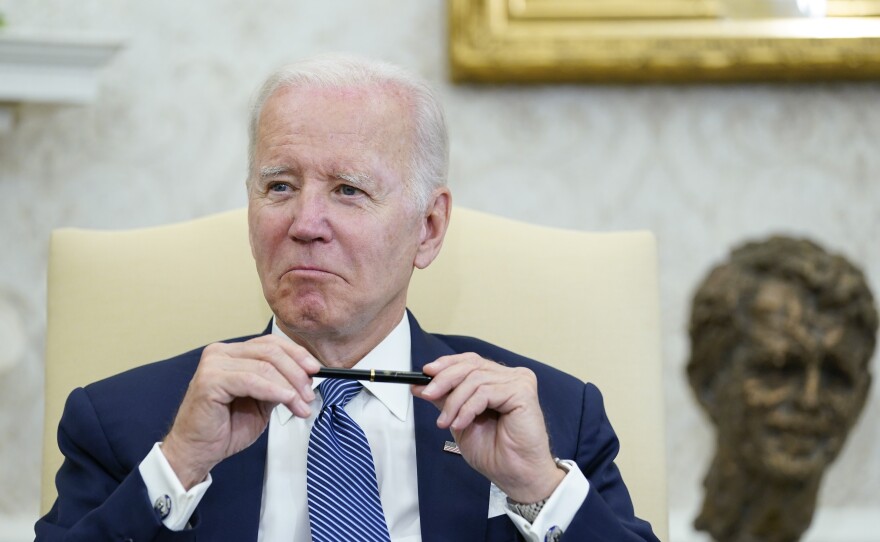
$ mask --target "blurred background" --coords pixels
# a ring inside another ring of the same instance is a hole
[[[344,51],[385,59],[424,75],[437,89],[446,107],[451,136],[450,184],[456,204],[530,222],[582,230],[651,229],[659,240],[671,539],[675,542],[704,540],[689,527],[702,500],[702,479],[712,454],[713,432],[694,401],[683,370],[688,356],[687,322],[692,291],[709,269],[743,241],[780,233],[811,238],[863,268],[876,297],[880,292],[880,83],[740,84],[720,86],[452,85],[448,71],[446,6],[443,0],[236,1],[0,0],[5,26],[0,33],[55,38],[73,36],[119,43],[123,46],[98,74],[99,92],[93,103],[75,106],[19,104],[0,135],[0,425],[0,541],[33,539],[31,527],[38,515],[47,249],[51,229],[66,226],[111,229],[152,226],[245,206],[246,108],[256,86],[268,72],[284,62],[319,52]],[[880,507],[880,394],[876,385],[843,453],[825,477],[818,514],[805,540],[844,542],[876,537],[876,512]]]

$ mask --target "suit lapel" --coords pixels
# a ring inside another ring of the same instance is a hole
[[[444,443],[454,440],[448,430],[440,430],[436,425],[438,410],[426,401],[414,398],[414,415],[416,443],[419,503],[422,538],[423,542],[439,542],[451,540],[484,540],[486,531],[489,497],[489,480],[470,467],[460,455],[444,451]],[[410,321],[413,371],[420,371],[425,364],[445,355],[455,354],[450,348],[436,338],[423,332],[412,315],[408,314]]]

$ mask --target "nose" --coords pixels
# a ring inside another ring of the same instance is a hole
[[[290,238],[302,242],[329,241],[331,237],[331,229],[329,225],[328,207],[327,203],[317,191],[303,189],[292,201],[292,212],[288,234]]]
[[[806,368],[806,372],[802,388],[797,398],[798,404],[803,408],[807,410],[815,410],[819,405],[820,370],[818,366],[812,364]]]

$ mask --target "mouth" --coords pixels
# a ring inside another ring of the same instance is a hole
[[[800,418],[775,420],[766,426],[766,437],[780,451],[792,456],[805,458],[814,456],[826,448],[832,437],[829,425],[818,421],[811,421]]]
[[[807,437],[813,437],[825,435],[831,431],[834,425],[829,417],[820,413],[814,416],[810,417],[802,415],[775,415],[770,417],[767,421],[767,429],[775,433],[783,433]]]
[[[308,277],[317,278],[331,276],[337,276],[335,273],[320,267],[304,265],[297,265],[289,268],[281,275],[284,276],[288,275],[307,278]]]

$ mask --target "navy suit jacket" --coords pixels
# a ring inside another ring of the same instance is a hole
[[[201,348],[162,362],[146,365],[73,391],[68,399],[59,425],[58,442],[65,459],[56,477],[58,497],[50,512],[35,524],[37,541],[216,541],[257,542],[268,434],[266,430],[255,444],[218,464],[212,471],[213,482],[191,520],[191,529],[175,533],[165,529],[151,504],[137,466],[156,442],[164,438],[201,357]],[[446,355],[470,351],[509,366],[524,366],[536,372],[541,403],[547,423],[553,453],[560,458],[575,460],[591,483],[589,495],[562,539],[570,541],[656,541],[649,524],[635,517],[628,492],[613,461],[618,451],[618,441],[604,413],[601,395],[595,387],[555,369],[470,337],[434,335],[423,332],[410,314],[413,370],[420,371],[424,364]],[[489,481],[467,465],[462,456],[443,451],[445,442],[453,439],[448,431],[436,428],[437,409],[428,402],[416,399],[414,404],[419,500],[422,536],[424,542],[510,541],[523,540],[511,521],[504,515],[488,519]]]

